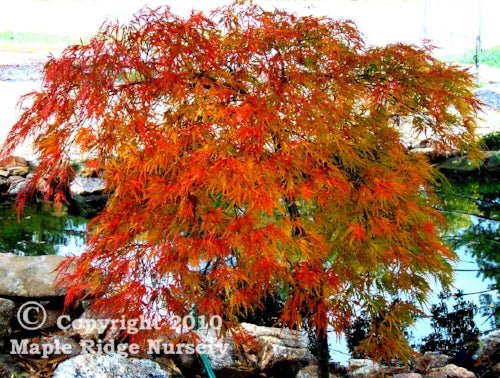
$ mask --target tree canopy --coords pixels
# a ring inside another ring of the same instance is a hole
[[[9,135],[2,153],[8,153],[30,135],[40,161],[28,186],[19,198],[21,203],[42,184],[47,200],[64,201],[66,189],[74,174],[69,161],[76,152],[86,157],[88,167],[104,171],[110,199],[106,208],[89,226],[88,251],[74,259],[75,269],[63,279],[69,288],[68,299],[95,297],[93,308],[132,318],[144,313],[161,320],[168,330],[170,313],[182,316],[195,309],[200,314],[223,316],[227,328],[237,324],[240,317],[260,307],[269,293],[277,293],[285,299],[279,323],[298,328],[304,319],[318,332],[325,332],[328,325],[340,333],[362,309],[378,318],[377,338],[366,345],[375,358],[387,358],[409,352],[399,326],[410,321],[425,299],[433,278],[449,284],[454,254],[443,244],[436,229],[443,219],[432,206],[436,200],[431,188],[436,174],[425,157],[409,154],[401,140],[404,128],[431,136],[441,148],[467,149],[474,157],[475,114],[480,105],[473,96],[473,80],[468,72],[432,58],[431,48],[400,44],[369,48],[353,23],[326,18],[300,17],[281,11],[267,11],[246,2],[237,2],[207,15],[195,12],[188,18],[177,17],[167,8],[140,11],[128,25],[108,23],[86,44],[71,46],[45,64],[42,90],[27,95],[28,105]]]

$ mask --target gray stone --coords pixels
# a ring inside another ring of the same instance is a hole
[[[459,157],[448,159],[441,163],[437,165],[438,169],[445,173],[458,174],[469,174],[477,172],[478,170],[482,170],[491,173],[495,173],[500,172],[500,151],[483,151],[483,160],[479,164],[479,166],[474,164],[468,156]]]
[[[434,352],[427,352],[420,356],[415,359],[415,371],[419,373],[424,374],[428,373],[431,369],[443,367],[448,364],[452,357]]]
[[[8,177],[8,182],[12,184],[25,181],[25,178],[21,176],[13,175]]]
[[[236,349],[231,337],[227,334],[223,337],[217,333],[216,333],[214,329],[209,329],[207,330],[200,330],[196,332],[200,338],[200,342],[209,346],[206,354],[211,363],[213,370],[220,370],[229,367],[233,367],[235,364],[236,356]],[[187,355],[187,361],[183,361],[184,363],[188,363],[191,356]]]
[[[64,261],[67,257],[50,255],[42,256],[20,256],[8,253],[1,253],[0,256],[0,286],[0,295],[11,297],[23,297],[36,298],[43,297],[64,296],[64,288],[56,288],[56,278],[57,274],[55,271],[59,264]]]
[[[83,196],[100,194],[104,191],[106,186],[105,182],[102,178],[82,177],[77,177],[71,182],[70,187],[70,192],[72,196]]]
[[[429,157],[433,159],[436,157],[437,153],[435,148],[433,147],[418,147],[410,150],[409,149],[409,153],[413,154],[424,155]]]
[[[318,376],[318,366],[316,365],[310,365],[303,368],[296,374],[295,378],[317,378]],[[333,378],[337,377],[334,374],[330,373],[328,377]]]
[[[485,155],[484,166],[487,172],[493,173],[496,172],[500,172],[500,151],[487,151],[489,152],[485,152]]]
[[[431,371],[425,377],[442,378],[474,378],[476,377],[474,373],[467,370],[465,368],[459,367],[453,364],[449,364],[443,367],[431,369]]]
[[[11,183],[11,184],[7,192],[7,194],[11,195],[12,196],[16,196],[26,187],[27,183],[27,181],[23,179],[23,180],[18,181]],[[15,177],[14,176],[11,176],[11,177]],[[16,177],[18,177],[19,176],[15,176]]]
[[[71,322],[71,327],[65,332],[66,336],[73,337],[77,337],[81,339],[90,340],[96,340],[108,329],[110,321],[106,319],[99,319],[87,310],[79,317]]]
[[[92,217],[102,209],[106,204],[108,197],[107,193],[104,193],[105,187],[105,182],[102,178],[86,177],[78,177],[70,183],[70,193],[78,208],[82,215],[85,216]]]
[[[72,358],[61,363],[54,372],[53,378],[131,378],[143,377],[154,378],[167,378],[171,376],[167,372],[160,368],[159,364],[150,360],[144,359],[127,358],[116,354],[105,355],[95,354],[84,354]]]
[[[492,369],[491,370],[494,375],[499,376],[500,376],[500,362],[496,364],[492,367]]]
[[[496,330],[491,332],[482,339],[481,346],[477,356],[477,361],[482,371],[487,371],[491,369],[500,362],[500,330]]]
[[[10,326],[13,313],[15,307],[15,303],[8,299],[0,298],[0,339],[2,339],[10,334]]]
[[[368,377],[380,371],[381,371],[381,366],[369,359],[350,359],[348,363],[348,372],[347,377],[354,377],[358,378],[363,377]]]
[[[459,157],[449,159],[437,165],[438,169],[446,173],[452,173],[456,174],[465,173],[472,173],[477,171],[479,167],[473,164],[469,157],[465,156]]]
[[[256,354],[258,359],[257,367],[262,370],[270,369],[284,363],[288,365],[295,364],[307,365],[314,359],[308,348],[308,343],[307,334],[287,329],[257,326],[249,323],[242,323],[241,328],[243,332],[255,339],[257,347],[256,351],[244,346],[246,354]]]
[[[424,377],[420,374],[418,373],[401,373],[397,374],[395,374],[394,373],[393,378],[420,378]]]

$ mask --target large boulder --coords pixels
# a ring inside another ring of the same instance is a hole
[[[106,185],[104,179],[97,177],[76,177],[71,183],[69,188],[71,197],[72,197],[81,213],[85,216],[92,216],[99,212],[105,205],[109,196],[105,193]]]
[[[415,370],[417,373],[426,374],[435,368],[439,368],[443,367],[447,365],[451,359],[451,357],[446,355],[434,352],[425,352],[423,355],[419,356],[415,359]]]
[[[10,327],[12,317],[15,306],[14,302],[8,299],[0,298],[0,349],[4,348],[3,347],[3,339],[9,335],[11,330]]]
[[[86,177],[77,177],[70,183],[70,192],[73,197],[82,196],[86,196],[102,194],[106,186],[105,182],[102,178]]]
[[[61,288],[56,288],[56,279],[57,275],[56,270],[59,264],[64,261],[65,257],[52,255],[38,256],[20,256],[8,253],[0,253],[0,283],[0,296],[33,298],[63,296],[66,292]]]
[[[113,378],[117,377],[124,378],[135,378],[139,377],[158,378],[167,378],[171,376],[160,367],[158,363],[150,360],[144,359],[127,358],[117,354],[101,355],[103,354],[82,354],[67,360],[61,363],[54,372],[53,378]]]
[[[368,377],[372,376],[376,374],[381,371],[381,366],[369,359],[351,359],[348,363],[348,368],[347,366],[348,371],[347,376],[355,378]]]
[[[238,331],[241,337],[237,341],[242,343],[242,349],[237,348],[236,343],[228,333],[223,338],[212,329],[203,329],[197,331],[201,343],[206,346],[206,355],[210,361],[212,368],[216,371],[227,371],[244,366],[248,369],[255,369],[259,371],[272,372],[276,371],[293,376],[303,367],[310,364],[314,359],[308,348],[308,340],[306,334],[287,329],[259,326],[247,323],[242,323]],[[188,367],[194,364],[193,355],[184,354],[178,357],[178,364],[184,367]]]
[[[448,159],[437,165],[439,170],[446,174],[460,175],[463,174],[472,174],[480,171],[484,171],[490,173],[495,174],[500,172],[500,151],[483,151],[483,159],[478,166],[474,164],[468,156],[458,157]]]
[[[443,367],[431,369],[431,371],[425,377],[442,378],[474,378],[477,376],[472,372],[465,369],[466,368],[459,367],[453,364],[448,364]]]
[[[234,367],[237,359],[236,354],[236,349],[233,341],[228,333],[223,337],[222,337],[212,329],[202,330],[197,331],[201,343],[207,345],[206,355],[210,361],[211,365],[214,370],[221,370],[225,368]],[[187,355],[185,358],[194,357],[191,355]]]
[[[275,369],[284,366],[297,366],[297,370],[302,366],[310,364],[313,360],[313,356],[308,348],[308,339],[306,334],[300,332],[287,329],[259,326],[247,323],[242,323],[241,328],[244,333],[254,339],[253,345],[244,345],[245,352],[250,355],[256,354],[257,358],[257,366],[260,370]]]
[[[477,358],[478,370],[482,373],[481,375],[485,377],[497,377],[500,375],[495,375],[493,372],[498,364],[500,364],[500,330],[495,330],[482,339],[482,345],[478,353]]]

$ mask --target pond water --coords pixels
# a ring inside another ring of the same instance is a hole
[[[448,221],[448,227],[444,236],[453,247],[459,256],[459,262],[454,266],[455,274],[453,293],[460,289],[465,295],[465,299],[473,302],[476,306],[485,308],[489,304],[490,309],[498,308],[499,303],[498,290],[500,283],[500,181],[487,177],[482,179],[472,178],[457,180],[449,180],[448,184],[441,185],[437,190],[442,202],[442,210]],[[18,220],[13,204],[3,203],[0,207],[0,251],[29,255],[56,254],[61,255],[80,254],[85,246],[85,230],[89,219],[64,213],[56,214],[42,204],[33,204],[26,207]],[[348,358],[344,340],[337,342],[336,337],[333,333],[330,342],[332,358],[345,364]],[[485,332],[500,325],[494,323],[494,318],[486,316],[479,311],[475,316],[475,323],[481,331]],[[422,337],[431,332],[430,322],[426,320],[419,320],[412,332],[414,340],[418,344]],[[436,287],[429,304],[438,303],[438,295],[442,288]]]
[[[68,214],[64,212],[60,213],[55,212],[43,204],[39,203],[27,205],[23,210],[18,219],[16,210],[10,202],[0,203],[0,252],[9,252],[21,255],[43,255],[47,254],[68,255],[79,255],[85,247],[85,232],[88,219]]]

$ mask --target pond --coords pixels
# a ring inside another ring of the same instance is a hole
[[[43,255],[47,254],[68,255],[79,255],[85,247],[85,232],[88,219],[83,217],[71,215],[65,212],[57,213],[42,203],[28,204],[17,219],[17,213],[11,202],[0,203],[0,252],[9,252],[21,255]]]
[[[442,211],[448,221],[448,226],[443,235],[458,254],[460,260],[454,267],[455,275],[453,292],[462,291],[465,299],[474,303],[479,308],[488,310],[486,315],[479,311],[475,315],[475,322],[482,333],[499,326],[491,315],[499,305],[498,290],[500,283],[500,182],[490,177],[473,177],[459,180],[450,180],[436,189],[442,203]],[[26,206],[18,221],[15,210],[11,204],[3,202],[0,206],[0,251],[28,255],[56,254],[61,255],[80,254],[85,246],[85,230],[89,219],[65,213],[58,214],[39,203]],[[333,359],[345,363],[348,358],[344,341],[337,343],[333,334],[330,341]],[[429,320],[418,320],[415,328],[412,332],[414,341],[418,344],[431,330]],[[430,304],[438,302],[438,295],[441,289],[436,287],[431,299]]]

